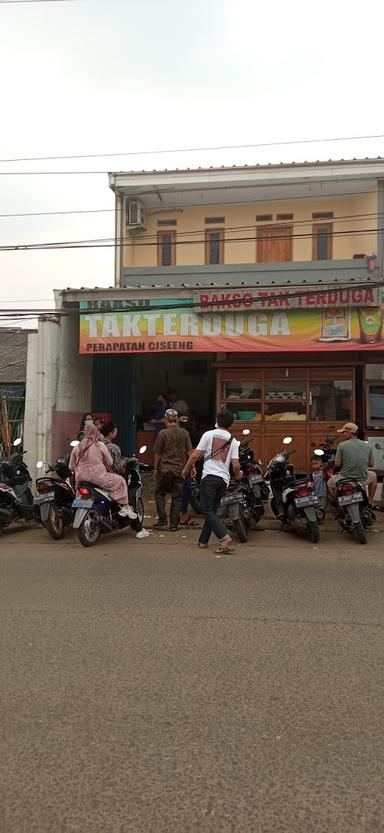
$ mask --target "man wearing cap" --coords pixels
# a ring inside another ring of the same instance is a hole
[[[165,428],[158,434],[154,448],[154,473],[156,478],[155,491],[155,498],[158,515],[158,522],[154,525],[154,529],[167,529],[167,519],[165,505],[166,494],[171,494],[170,523],[170,531],[177,531],[180,516],[183,481],[181,473],[192,451],[192,446],[189,433],[178,424],[178,412],[172,408],[165,411]]]
[[[377,477],[374,471],[368,469],[374,465],[372,452],[367,442],[360,440],[357,436],[359,429],[356,424],[348,422],[337,432],[345,436],[345,440],[338,445],[335,462],[335,468],[341,468],[339,472],[331,477],[328,482],[328,488],[331,499],[335,501],[336,485],[337,481],[343,478],[355,480],[364,485],[368,485],[368,500],[372,505],[377,485]]]

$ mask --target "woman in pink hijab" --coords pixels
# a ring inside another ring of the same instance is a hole
[[[123,477],[108,470],[113,461],[100,433],[94,424],[85,424],[84,431],[84,437],[80,444],[72,450],[69,466],[75,475],[76,487],[82,482],[88,482],[105,489],[110,495],[112,499],[121,505],[120,515],[134,519],[138,516],[129,505],[127,485]]]

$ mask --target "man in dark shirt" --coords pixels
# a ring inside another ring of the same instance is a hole
[[[154,529],[167,529],[167,520],[165,502],[166,495],[170,494],[172,498],[170,513],[170,531],[176,531],[179,524],[183,483],[181,473],[192,451],[192,445],[188,431],[180,427],[178,423],[178,412],[172,409],[168,409],[165,414],[166,427],[158,435],[154,449],[155,458],[154,467],[154,473],[156,477],[155,490],[155,497],[158,516],[158,522],[154,525]]]

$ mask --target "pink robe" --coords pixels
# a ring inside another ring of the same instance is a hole
[[[81,446],[75,447],[72,452],[69,465],[70,469],[75,475],[76,487],[82,482],[88,482],[105,489],[110,495],[112,499],[122,505],[128,505],[128,496],[127,485],[123,477],[117,474],[111,473],[106,469],[113,464],[112,458],[105,444],[98,441],[91,444],[84,452],[79,460]]]

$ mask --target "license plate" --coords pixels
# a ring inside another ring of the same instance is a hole
[[[92,508],[93,504],[93,500],[91,499],[89,500],[75,499],[72,504],[72,507],[76,509],[85,509]]]
[[[54,500],[55,496],[54,490],[53,492],[49,492],[39,495],[36,496],[34,502],[37,504],[41,504],[45,502],[50,502]]]
[[[355,492],[343,495],[339,495],[337,499],[339,505],[348,505],[356,503],[363,502],[364,498],[361,492]]]
[[[255,475],[251,475],[249,478],[249,481],[251,485],[262,482],[264,478],[263,477],[262,475],[256,474]]]
[[[314,505],[318,502],[318,498],[316,496],[310,495],[309,496],[301,497],[295,497],[294,502],[296,507],[310,506]]]
[[[226,496],[222,498],[221,502],[221,506],[224,506],[236,503],[240,503],[241,501],[242,500],[238,497],[234,496]]]

